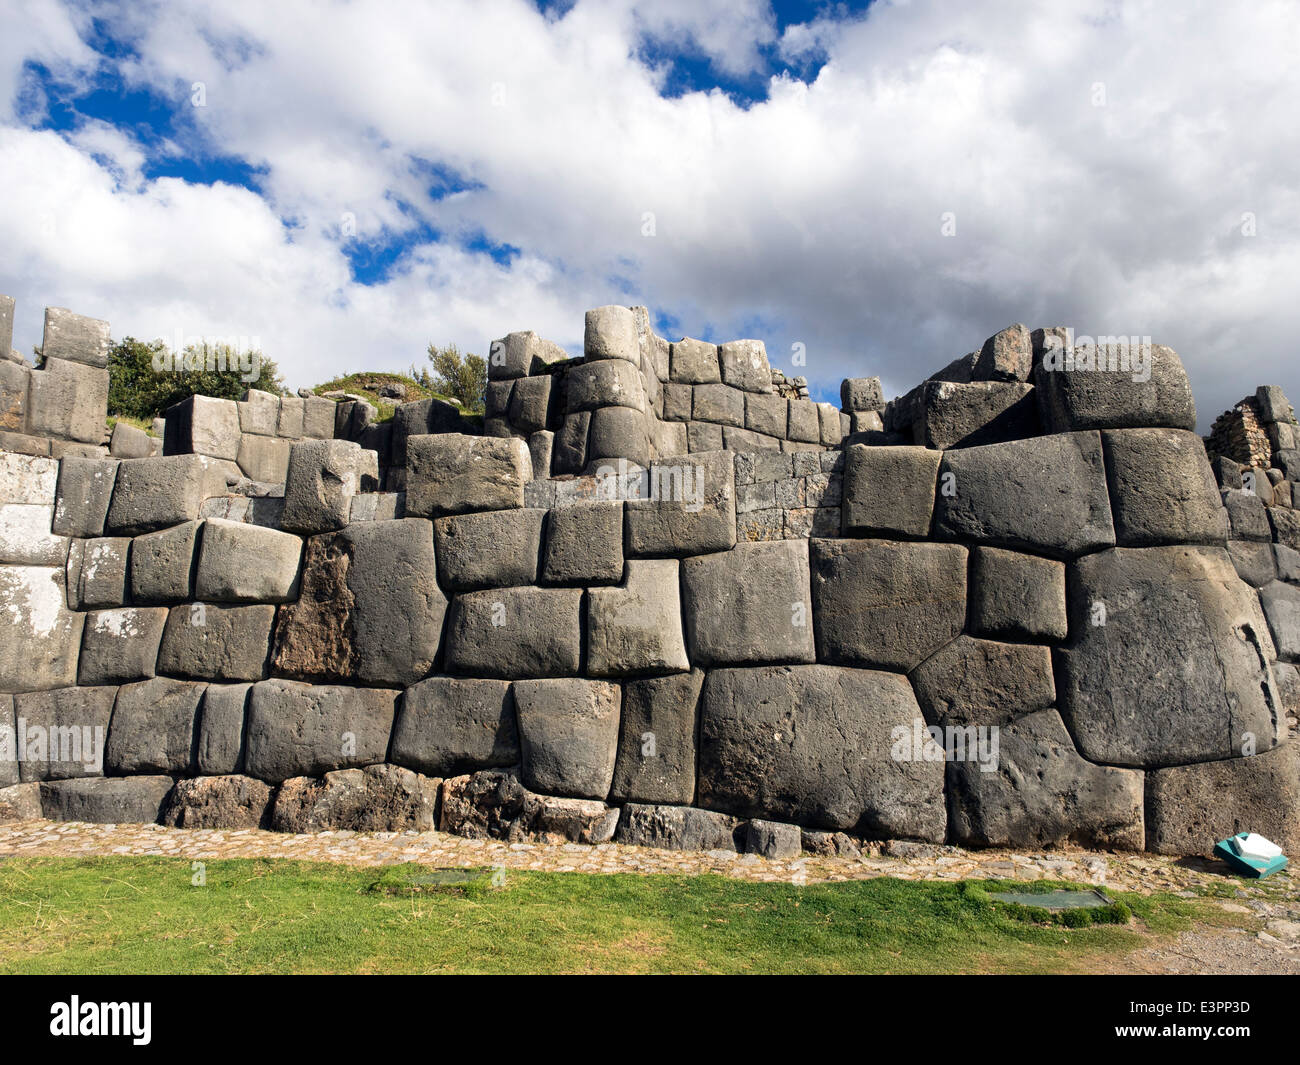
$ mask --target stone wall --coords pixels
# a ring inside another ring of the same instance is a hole
[[[786,398],[786,433],[756,450],[690,449],[693,418],[682,422],[687,451],[654,443],[661,391],[719,385],[750,399],[777,394],[725,383],[726,345],[711,351],[721,381],[674,381],[675,345],[658,345],[639,310],[591,312],[584,360],[566,360],[529,333],[508,337],[492,382],[500,386],[485,435],[414,430],[464,425],[432,404],[402,406],[387,439],[398,491],[374,451],[345,438],[291,441],[282,488],[228,475],[226,458],[192,454],[126,460],[0,455],[0,607],[11,621],[0,640],[0,725],[68,741],[0,764],[0,815],[304,829],[429,829],[517,839],[532,835],[783,854],[851,848],[861,838],[1025,847],[1069,844],[1193,854],[1244,828],[1300,846],[1300,765],[1287,723],[1300,697],[1300,527],[1290,494],[1218,484],[1195,425],[1181,361],[1163,348],[1146,383],[1105,370],[1049,370],[1023,326],[1000,333],[969,359],[972,374],[1024,374],[1023,378],[933,382],[887,406],[870,378],[846,381],[831,443],[788,439],[796,399]],[[632,438],[596,434],[591,419],[608,409],[638,415]],[[582,442],[582,461],[553,476],[560,436]],[[563,413],[525,414],[546,387],[559,388]],[[1001,387],[947,392],[942,386],[1018,383],[1016,401]]]

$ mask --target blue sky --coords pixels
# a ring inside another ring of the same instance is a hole
[[[19,299],[16,343],[36,344],[42,306],[62,305],[110,319],[115,335],[257,339],[296,386],[355,369],[406,369],[431,340],[481,352],[493,336],[530,327],[578,351],[584,310],[607,302],[647,303],[664,335],[764,339],[772,364],[809,377],[819,398],[835,398],[841,376],[879,373],[896,394],[1012,321],[1071,325],[1080,333],[1149,335],[1180,350],[1191,369],[1204,421],[1267,379],[1299,393],[1290,341],[1298,317],[1285,288],[1300,262],[1300,212],[1294,185],[1272,176],[1296,171],[1294,21],[1266,4],[1244,12],[1198,1],[1172,9],[1116,0],[1005,3],[979,10],[959,2],[769,3],[764,0],[556,0],[453,0],[408,6],[200,0],[184,5],[13,0],[19,9],[0,48],[0,187],[10,208],[0,215],[0,289]]]

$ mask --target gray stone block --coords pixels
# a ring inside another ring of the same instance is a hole
[[[119,458],[146,458],[154,454],[158,442],[143,430],[120,419],[114,425],[111,436],[109,449],[112,456]]]
[[[591,588],[587,594],[587,673],[593,676],[614,677],[684,671],[690,668],[682,633],[682,619],[677,560],[628,561],[626,576],[620,587]]]
[[[579,672],[581,648],[581,589],[518,587],[457,594],[452,603],[447,635],[446,669],[452,673],[509,679],[572,676]]]
[[[44,817],[51,820],[118,824],[157,823],[165,801],[173,786],[171,776],[133,776],[124,778],[103,778],[51,781],[40,784],[41,805]]]
[[[193,395],[167,409],[163,451],[168,455],[199,454],[227,460],[235,460],[239,454],[241,433],[239,411],[235,401],[198,395]]]
[[[633,311],[628,307],[609,305],[587,311],[585,317],[584,344],[584,355],[588,360],[623,359],[639,365],[640,361],[640,349],[637,324]]]
[[[241,433],[272,437],[277,434],[280,406],[280,397],[261,390],[250,389],[245,392],[244,399],[237,403]]]
[[[688,806],[658,805],[628,803],[623,808],[616,835],[617,842],[627,846],[641,846],[672,850],[693,851],[737,851],[736,837],[744,824],[740,819],[723,814]]]
[[[8,296],[0,296],[0,360],[9,360],[12,347],[12,334],[15,305],[15,300]]]
[[[55,502],[60,467],[58,462],[49,458],[0,451],[0,503],[31,505],[49,505]]]
[[[434,524],[438,577],[442,587],[448,591],[470,591],[484,588],[533,584],[537,582],[543,522],[547,511],[528,508],[457,515],[437,519]]]
[[[0,564],[10,564],[40,566],[66,565],[69,549],[69,539],[50,533],[54,509],[52,505],[0,504]]]
[[[301,397],[289,396],[281,396],[279,404],[276,431],[277,436],[293,441],[302,440],[304,435],[305,403]]]
[[[771,374],[764,343],[758,340],[747,339],[723,343],[719,348],[719,363],[723,382],[747,392],[763,393],[772,391]]]
[[[1268,509],[1256,493],[1242,490],[1226,490],[1221,493],[1221,498],[1229,520],[1230,535],[1233,540],[1262,542],[1266,543],[1272,540],[1272,529],[1268,516]]]
[[[548,794],[603,800],[610,791],[618,745],[621,692],[619,685],[575,678],[519,681],[513,685],[522,753],[522,780],[527,788]]]
[[[540,430],[531,434],[528,439],[528,444],[533,476],[533,480],[550,477],[554,451],[555,433],[549,430]]]
[[[1029,330],[1022,324],[1017,323],[1000,331],[985,342],[972,368],[972,380],[977,381],[995,381],[1024,382],[1029,378],[1033,360],[1033,349]]]
[[[1139,769],[1238,757],[1246,744],[1265,751],[1279,743],[1280,701],[1268,665],[1275,652],[1255,593],[1238,579],[1225,549],[1189,546],[1110,550],[1072,562],[1068,581],[1071,642],[1057,657],[1058,705],[1082,755],[1090,761]]]
[[[247,705],[252,686],[248,683],[225,685],[211,684],[206,687],[202,704],[196,756],[197,772],[209,776],[218,776],[243,773],[244,767],[245,722]]]
[[[168,798],[159,821],[170,827],[193,829],[255,829],[268,827],[272,790],[267,784],[245,776],[232,774],[207,776],[178,781]]]
[[[407,688],[398,712],[392,739],[392,761],[433,776],[452,776],[487,768],[517,766],[521,758],[513,697],[507,681],[438,676],[429,678]]]
[[[67,309],[50,307],[45,309],[43,338],[41,352],[44,359],[63,359],[102,369],[107,368],[110,343],[110,327],[108,322],[73,313]],[[7,340],[3,351],[9,352]]]
[[[198,519],[205,499],[225,492],[224,478],[210,459],[195,454],[120,461],[118,465],[117,477],[104,527],[109,534],[132,535],[151,532]]]
[[[1103,432],[1111,505],[1117,543],[1121,546],[1153,546],[1172,543],[1223,543],[1228,537],[1228,518],[1201,439],[1191,432],[1168,429],[1133,429]]]
[[[516,431],[527,434],[546,429],[552,420],[552,376],[521,378],[514,383],[508,414],[511,425]]]
[[[31,370],[0,357],[0,431],[11,434],[23,434],[27,426],[27,414]]]
[[[159,647],[168,612],[164,607],[128,607],[88,613],[85,623],[78,669],[78,683],[84,685],[122,684],[154,677]]]
[[[1291,422],[1294,418],[1294,411],[1282,388],[1275,385],[1265,385],[1256,389],[1255,398],[1262,422],[1269,423]]]
[[[40,797],[41,784],[35,782],[23,784],[14,784],[0,788],[0,822],[9,821],[38,820],[43,818]]]
[[[693,390],[690,385],[683,383],[670,383],[665,385],[663,390],[664,402],[663,418],[670,421],[688,422],[692,419],[693,397]]]
[[[787,432],[788,404],[784,398],[775,394],[750,393],[744,396],[745,414],[744,427],[752,431],[784,439]]]
[[[625,684],[618,753],[611,791],[613,801],[686,805],[694,800],[696,775],[696,739],[698,728],[698,705],[705,674],[700,669],[687,673],[634,680]]]
[[[743,428],[745,424],[745,393],[729,385],[718,383],[694,386],[693,393],[692,418],[696,421]]]
[[[318,776],[338,769],[357,768],[384,762],[395,717],[399,691],[345,686],[311,685],[275,679],[253,685],[248,706],[245,760],[247,774],[273,784],[297,776]]]
[[[790,440],[816,444],[821,442],[821,419],[817,406],[809,400],[791,399],[788,403],[786,435]]]
[[[110,726],[104,764],[113,775],[165,773],[177,775],[190,773],[194,767],[198,716],[206,685],[181,682],[161,677],[123,686],[119,691]]]
[[[811,541],[812,594],[819,661],[908,672],[962,632],[966,618],[967,549],[955,545],[899,542],[886,540],[842,541],[819,539]]]
[[[102,441],[106,430],[108,387],[108,371],[58,358],[48,358],[40,369],[30,373],[27,420],[28,431],[36,435],[49,436],[95,445]]]
[[[1283,544],[1275,544],[1272,548],[1277,569],[1277,575],[1279,579],[1294,583],[1300,583],[1300,552]]]
[[[303,436],[309,439],[333,439],[336,413],[336,404],[333,400],[318,396],[307,396],[304,401]]]
[[[244,434],[240,438],[237,461],[244,474],[252,480],[264,483],[283,484],[287,481],[292,442],[278,437]]]
[[[1041,428],[1033,386],[1022,382],[996,380],[967,383],[929,382],[923,387],[917,420],[912,424],[916,443],[935,449],[976,446],[1041,435]],[[861,426],[854,424],[855,433],[864,429],[879,431],[883,426]]]
[[[355,442],[335,440],[311,440],[292,444],[285,487],[285,506],[281,521],[285,531],[311,534],[341,529],[348,523],[351,501],[360,489],[361,448]]]
[[[623,459],[642,467],[649,465],[651,454],[650,441],[647,430],[647,420],[644,414],[628,407],[612,406],[592,411],[587,448],[587,464],[588,470],[602,460]]]
[[[75,684],[84,615],[68,611],[65,584],[66,575],[63,567],[28,567],[0,566],[0,613],[7,621],[0,639],[0,692],[21,692],[59,688]]]
[[[623,547],[623,503],[619,501],[594,501],[552,509],[547,520],[546,542],[541,579],[552,584],[606,584],[622,580],[624,568]]]
[[[704,422],[692,421],[687,426],[688,452],[692,453],[720,451],[724,446],[723,426]]]
[[[1300,661],[1300,588],[1282,581],[1273,581],[1260,589],[1259,595],[1279,658],[1293,662]]]
[[[691,661],[704,666],[753,664],[767,662],[812,662],[816,660],[808,569],[808,545],[806,541],[782,541],[766,543],[739,544],[730,552],[685,559],[682,571],[685,621]]]
[[[941,453],[920,447],[877,447],[855,444],[846,448],[842,511],[842,532],[847,535],[927,537],[930,533]]]
[[[689,338],[685,338],[671,345],[671,365],[670,378],[672,382],[687,384],[705,384],[721,382],[718,350],[718,346]]]
[[[129,552],[132,541],[126,537],[109,537],[72,541],[67,563],[68,601],[70,607],[79,610],[119,607],[128,602],[127,581]]]
[[[1072,433],[945,452],[940,467],[934,529],[938,536],[1069,557],[1115,544],[1100,436],[1096,433]]]
[[[103,775],[105,763],[105,751],[117,688],[112,686],[100,687],[78,686],[15,695],[13,701],[14,718],[21,731],[19,777],[25,782]]]
[[[569,414],[599,409],[614,405],[628,407],[642,412],[646,411],[646,396],[640,372],[635,364],[621,359],[607,359],[573,367],[564,378],[565,412]]]
[[[225,603],[284,602],[298,598],[299,570],[303,547],[301,538],[277,530],[210,517],[204,524],[196,576],[196,598],[204,601]]]
[[[952,837],[962,845],[980,847],[1035,848],[1073,844],[1097,849],[1142,850],[1144,845],[1143,774],[1139,771],[1095,766],[1079,756],[1056,710],[1044,709],[1000,727],[996,755],[991,763],[971,756],[950,761],[948,771]]]
[[[773,860],[796,858],[802,852],[802,836],[798,826],[759,819],[752,819],[745,825],[744,853],[755,854]]]
[[[730,549],[736,542],[734,463],[731,453],[719,450],[651,463],[649,498],[630,500],[626,503],[626,543],[630,556],[683,556]]]
[[[971,631],[977,635],[996,638],[1057,641],[1065,639],[1068,634],[1065,588],[1065,566],[1062,562],[995,548],[978,547],[973,550],[971,561],[970,615]]]
[[[8,810],[3,795],[3,790],[18,784],[20,778],[16,722],[13,706],[13,696],[8,694],[0,694],[0,821],[12,819],[12,811]],[[0,298],[0,311],[3,311],[3,298]]]
[[[819,417],[820,440],[823,445],[838,447],[843,440],[844,432],[839,411],[830,403],[816,403]]]
[[[229,606],[212,603],[193,603],[172,607],[165,625],[158,658],[157,672],[168,676],[225,682],[256,681],[266,676],[271,630],[277,608],[271,605]]]
[[[1044,646],[984,640],[962,635],[938,651],[915,669],[910,676],[919,703],[929,723],[943,726],[962,725],[997,725],[1016,717],[1052,707],[1056,701],[1050,649]]]
[[[196,548],[203,522],[189,521],[182,524],[134,538],[130,553],[130,583],[134,601],[141,604],[171,604],[193,598],[192,570]]]
[[[532,373],[542,372],[546,367],[568,359],[567,353],[557,345],[540,337],[534,331],[518,331],[491,343],[488,360],[488,374],[491,381],[525,377]]]
[[[1034,381],[1044,428],[1050,433],[1109,428],[1161,427],[1194,430],[1196,423],[1195,403],[1185,370],[1177,354],[1168,347],[1155,345],[1150,348],[1149,377],[1144,381],[1134,378],[1148,375],[1141,371],[1087,369],[1090,350],[1095,367],[1096,348],[1073,352],[1074,368],[1060,367],[1047,356],[1035,366]]]
[[[556,437],[553,453],[553,472],[557,475],[581,472],[586,463],[586,449],[591,417],[590,412],[582,412],[575,414],[569,414],[564,418]]]
[[[880,377],[842,379],[840,391],[841,399],[841,409],[847,412],[864,411],[880,411],[884,409],[885,403]]]
[[[1254,588],[1261,588],[1278,578],[1273,547],[1278,545],[1234,540],[1228,542],[1227,549],[1233,565],[1239,577]]]
[[[532,479],[531,459],[526,443],[517,439],[491,439],[452,434],[411,437],[407,446],[407,513],[425,517],[436,517],[482,510],[499,510],[523,507],[523,487]]]
[[[699,775],[699,804],[707,809],[877,837],[943,842],[946,826],[942,759],[898,758],[896,734],[900,729],[911,735],[921,714],[906,678],[895,674],[809,665],[716,670],[706,678],[701,713]]]
[[[1277,543],[1282,544],[1296,550],[1300,550],[1300,512],[1271,506],[1268,510],[1268,517],[1272,531],[1272,539]]]

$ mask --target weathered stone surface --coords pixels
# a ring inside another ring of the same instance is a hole
[[[1273,540],[1279,544],[1283,544],[1295,550],[1300,550],[1300,511],[1290,510],[1272,506],[1268,511],[1268,517],[1272,528]]]
[[[341,529],[348,523],[351,501],[360,488],[360,474],[361,448],[354,442],[338,440],[308,440],[292,444],[286,482],[284,512],[280,523],[286,531],[313,534]]]
[[[844,541],[816,539],[811,542],[812,592],[819,661],[908,672],[962,632],[966,617],[966,549],[955,545],[916,543],[882,540]]]
[[[629,803],[624,806],[616,835],[617,842],[626,845],[685,851],[738,850],[736,838],[745,822],[732,816],[688,806],[656,805]]]
[[[109,772],[115,775],[162,773],[186,774],[192,771],[195,762],[196,728],[198,713],[206,686],[159,677],[123,686],[118,692],[105,752],[105,764]]]
[[[646,408],[645,390],[636,364],[617,358],[592,362],[569,369],[565,377],[565,412],[569,414],[606,408],[610,406],[621,406],[644,412]]]
[[[297,598],[299,568],[302,552],[302,539],[291,534],[244,523],[211,518],[204,523],[196,576],[196,598],[212,602],[285,602]]]
[[[1115,544],[1100,437],[1098,433],[1069,433],[1028,440],[994,444],[945,452],[940,467],[934,527],[937,536],[981,541],[997,546],[1024,549],[1057,556],[1072,556]]]
[[[1300,583],[1300,552],[1283,544],[1274,544],[1272,548],[1277,569],[1277,575],[1279,579],[1295,583]]]
[[[767,435],[786,438],[788,412],[787,401],[780,395],[751,393],[744,396],[745,416],[744,428]]]
[[[1248,757],[1163,769],[1146,775],[1146,809],[1147,849],[1160,854],[1209,855],[1217,841],[1247,831],[1266,836],[1291,856],[1300,851],[1300,748],[1294,739],[1280,748]]]
[[[14,695],[13,712],[15,724],[21,726],[22,736],[19,765],[19,778],[24,782],[103,775],[105,763],[105,747],[118,688],[111,686],[97,687],[80,686]]]
[[[906,678],[895,674],[813,665],[714,670],[706,678],[701,713],[699,773],[699,805],[715,810],[873,836],[911,838],[942,843],[946,826],[942,760],[902,759],[892,756],[898,729],[911,733],[921,713]]]
[[[192,572],[195,553],[202,525],[202,521],[190,521],[179,525],[137,537],[132,542],[130,553],[130,584],[134,601],[141,604],[171,604],[193,598]]]
[[[446,669],[451,673],[508,679],[571,676],[579,671],[581,643],[580,589],[518,587],[463,593],[453,599],[447,633]]]
[[[704,678],[703,671],[695,670],[689,673],[635,680],[625,684],[618,753],[611,791],[613,801],[686,805],[694,800],[696,773],[696,743],[699,698]]]
[[[622,579],[624,567],[623,548],[623,503],[619,501],[593,501],[551,510],[546,525],[546,542],[541,578],[549,583],[560,584],[617,582]]]
[[[112,430],[109,448],[111,455],[118,458],[146,458],[154,454],[159,443],[143,430],[125,421],[118,420]]]
[[[272,437],[276,435],[280,408],[280,397],[262,390],[250,389],[245,392],[244,399],[237,403],[241,433]]]
[[[758,819],[748,821],[745,829],[744,852],[758,855],[775,860],[787,859],[797,857],[802,851],[802,836],[798,826]]]
[[[729,550],[736,542],[734,467],[732,454],[724,451],[698,453],[652,463],[649,471],[650,497],[626,502],[626,545],[629,556],[682,556]]]
[[[278,782],[297,776],[318,776],[337,769],[358,768],[385,761],[400,692],[394,690],[306,684],[274,679],[253,685],[249,700],[246,730],[245,772],[267,782]]]
[[[108,322],[73,313],[65,308],[49,307],[45,309],[43,338],[41,353],[43,358],[64,359],[103,369],[107,367],[110,341],[110,327]],[[7,342],[4,350],[8,354]]]
[[[157,672],[169,676],[226,682],[257,681],[266,675],[271,629],[276,610],[273,605],[232,606],[210,603],[195,603],[172,606],[165,625],[158,658]]]
[[[1153,345],[1150,349],[1149,379],[1135,380],[1145,373],[1110,369],[1087,369],[1090,356],[1095,367],[1097,349],[1077,349],[1072,353],[1074,370],[1049,355],[1035,366],[1034,379],[1044,427],[1050,434],[1092,429],[1158,427],[1194,430],[1196,423],[1196,408],[1187,375],[1177,354],[1168,347]],[[1102,357],[1109,366],[1109,355],[1103,351]]]
[[[865,378],[849,378],[841,381],[841,408],[845,411],[879,411],[884,409],[885,401],[879,377],[869,377]]]
[[[19,783],[20,777],[18,754],[18,745],[13,695],[0,694],[0,820],[13,819],[6,814],[3,790]],[[0,312],[3,312],[3,300],[0,298]],[[39,817],[39,811],[35,816]]]
[[[513,698],[507,681],[443,677],[431,677],[407,688],[398,713],[392,741],[392,761],[432,776],[452,776],[481,769],[517,765],[521,759]]]
[[[527,434],[546,429],[551,420],[552,398],[552,377],[548,376],[521,378],[515,382],[508,411],[509,422],[516,431]]]
[[[972,551],[970,610],[971,631],[977,635],[997,638],[1063,640],[1069,634],[1065,592],[1065,566],[1062,562],[996,548],[978,547]]]
[[[1272,531],[1268,518],[1268,509],[1256,493],[1237,489],[1222,491],[1221,498],[1228,516],[1232,539],[1248,541],[1268,542],[1272,541]]]
[[[978,382],[991,381],[1024,382],[1030,377],[1033,353],[1029,329],[1018,323],[1002,330],[985,341],[972,369],[973,380]]]
[[[570,414],[565,417],[556,436],[552,459],[553,472],[557,475],[581,472],[586,463],[586,449],[591,417],[590,412],[585,411],[575,414]]]
[[[915,443],[939,450],[956,447],[969,447],[1036,436],[1041,432],[1038,410],[1031,385],[1012,381],[991,380],[968,383],[928,381],[921,394],[917,418],[912,425]]]
[[[522,782],[530,789],[544,793],[581,798],[604,799],[610,791],[618,745],[621,692],[619,685],[581,679],[523,680],[513,684],[522,754]]]
[[[1234,540],[1228,542],[1227,549],[1233,565],[1240,578],[1253,587],[1261,588],[1276,579],[1277,573],[1273,548],[1278,545]]]
[[[125,535],[137,535],[199,519],[203,501],[211,495],[220,495],[224,490],[224,481],[217,467],[206,457],[196,454],[120,461],[117,478],[105,524],[106,532]]]
[[[117,472],[118,460],[70,457],[59,462],[58,485],[51,531],[57,535],[85,537],[96,537],[102,535]]]
[[[0,431],[11,434],[22,434],[27,427],[27,411],[31,371],[25,367],[0,357]]]
[[[640,363],[640,350],[636,320],[631,308],[615,305],[609,305],[587,311],[585,317],[584,344],[584,355],[588,360],[624,359],[636,364]]]
[[[821,443],[821,418],[817,406],[809,400],[792,399],[788,401],[786,436],[791,440],[812,443]]]
[[[1294,411],[1281,386],[1271,385],[1257,387],[1255,395],[1255,400],[1259,410],[1261,420],[1266,423],[1289,422],[1294,419]]]
[[[768,662],[812,662],[816,660],[808,572],[808,545],[806,541],[779,541],[739,544],[729,552],[686,559],[683,563],[684,610],[691,661],[701,665],[738,665]]]
[[[85,615],[68,611],[65,587],[65,570],[61,567],[0,566],[0,616],[6,621],[0,629],[0,692],[25,692],[65,687],[76,683],[78,655]]]
[[[8,503],[30,505],[47,505],[55,501],[57,483],[60,471],[59,463],[49,458],[10,453],[0,452],[0,503]]]
[[[240,469],[252,480],[264,483],[285,484],[287,480],[292,445],[290,441],[276,437],[242,434],[237,459]]]
[[[103,823],[157,823],[164,803],[173,786],[171,776],[148,776],[142,775],[121,778],[96,778],[50,781],[40,784],[41,805],[44,817],[51,820]]]
[[[334,401],[323,397],[311,395],[304,398],[303,437],[310,439],[332,439],[334,435],[336,405]]]
[[[720,382],[721,378],[717,346],[689,338],[684,338],[671,346],[671,381],[690,384],[703,384]]]
[[[688,443],[688,450],[691,455],[695,453],[721,451],[724,447],[723,426],[697,421],[693,421],[687,425]]]
[[[690,668],[682,633],[682,620],[677,560],[628,561],[626,578],[619,587],[593,588],[587,594],[588,673],[593,676],[617,677],[641,674],[684,671]]]
[[[462,430],[460,408],[450,403],[430,398],[423,400],[399,404],[391,421],[392,428],[390,439],[392,465],[401,468],[406,467],[410,438],[432,434],[459,434]]]
[[[48,358],[40,369],[29,374],[27,432],[42,436],[51,436],[92,445],[100,444],[104,436],[108,394],[108,371],[59,358]]]
[[[78,683],[82,685],[100,685],[128,683],[153,677],[160,643],[168,612],[165,607],[143,608],[130,607],[88,613],[84,627],[78,670]]]
[[[11,784],[0,788],[0,822],[13,821],[37,820],[43,817],[40,795],[41,784],[35,782],[21,784]]]
[[[171,827],[197,829],[253,829],[269,827],[268,815],[272,797],[271,788],[265,783],[246,776],[232,774],[207,776],[177,781],[163,808],[160,818],[161,823]]]
[[[844,535],[925,537],[929,535],[935,503],[936,483],[942,453],[921,447],[878,447],[855,444],[846,448],[841,517]]]
[[[553,460],[555,433],[549,430],[539,430],[531,434],[528,439],[528,445],[530,456],[533,480],[540,478],[549,478]]]
[[[376,764],[364,767],[327,772],[321,780],[303,777],[286,780],[277,791],[270,815],[273,830],[300,833],[331,831],[389,832],[425,832],[435,828],[439,787],[442,781],[394,765]]]
[[[440,830],[469,838],[496,838],[515,842],[531,837],[591,844],[607,842],[613,835],[618,819],[619,810],[598,801],[536,795],[524,787],[513,773],[490,770],[443,781],[440,797]]]
[[[252,685],[248,683],[226,685],[211,684],[206,687],[201,710],[196,762],[198,773],[216,776],[242,773],[244,768],[244,740],[246,709]]]
[[[525,377],[550,365],[568,358],[567,353],[557,345],[540,337],[534,331],[517,331],[491,343],[488,361],[489,379],[493,381]]]
[[[537,581],[542,531],[546,510],[525,508],[458,515],[437,519],[434,524],[438,577],[443,588],[449,591],[467,591],[493,587],[533,584]]]
[[[647,429],[647,418],[643,413],[627,407],[613,406],[592,411],[587,448],[587,466],[589,470],[601,459],[624,459],[644,468],[650,461],[650,441]]]
[[[412,515],[436,517],[473,511],[510,509],[523,507],[523,487],[532,479],[531,460],[527,445],[523,440],[473,437],[460,434],[414,436],[407,442],[407,512]]]
[[[1167,429],[1130,429],[1103,432],[1102,436],[1106,454],[1112,513],[1117,542],[1121,546],[1149,546],[1172,543],[1223,543],[1228,537],[1228,516],[1221,502],[1218,488],[1207,460],[1202,440],[1192,432]]]
[[[746,339],[723,343],[719,348],[719,359],[722,381],[731,386],[750,392],[762,393],[772,391],[771,374],[764,343],[759,340]]]
[[[166,429],[164,439],[164,450],[167,455],[200,454],[227,460],[235,460],[239,455],[241,433],[238,407],[233,400],[212,398],[200,395],[193,395],[168,408],[166,415]]]
[[[281,396],[279,404],[276,432],[279,437],[294,441],[301,440],[303,436],[305,405],[301,397]]]
[[[675,422],[689,422],[692,416],[693,396],[693,390],[690,385],[686,384],[669,383],[664,385],[663,392],[664,407],[662,416],[665,420]]]
[[[745,394],[738,389],[725,384],[715,383],[694,386],[693,393],[692,418],[696,421],[743,428],[745,424]]]
[[[935,653],[913,671],[910,676],[920,705],[929,723],[943,725],[995,725],[1019,716],[1052,707],[1056,699],[1050,649],[1046,647],[977,639],[963,635]]]
[[[67,564],[69,606],[79,610],[118,607],[127,602],[127,584],[128,564],[131,539],[123,536],[72,541]]]
[[[1142,772],[1093,765],[1079,756],[1056,710],[1044,709],[1000,727],[994,761],[986,763],[970,756],[949,761],[948,772],[952,836],[964,846],[1047,847],[1068,843],[1104,849],[1141,850],[1144,844]]]
[[[35,505],[0,503],[0,564],[11,564],[41,566],[55,566],[66,564],[69,544],[67,538],[52,534],[50,530],[54,507],[50,505]]]
[[[1205,547],[1161,547],[1111,550],[1073,562],[1068,582],[1072,640],[1057,658],[1058,706],[1083,756],[1092,762],[1140,768],[1151,768],[1237,756],[1249,741],[1262,751],[1277,745],[1281,708],[1268,665],[1274,649],[1255,594],[1238,579],[1225,550]]]
[[[353,538],[340,534],[328,534],[309,538],[305,548],[300,595],[297,602],[280,608],[276,625],[272,669],[277,675],[313,681],[340,681],[355,678],[357,664],[354,615],[355,597],[348,581],[355,550]]]
[[[1259,590],[1259,597],[1265,613],[1278,656],[1284,660],[1294,662],[1300,661],[1300,588],[1282,581],[1273,581]]]

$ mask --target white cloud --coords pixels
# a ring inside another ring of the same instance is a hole
[[[1300,89],[1293,5],[1100,3],[874,4],[868,17],[824,17],[780,37],[781,52],[795,59],[823,49],[829,60],[812,84],[775,77],[767,100],[744,110],[718,92],[663,98],[663,73],[635,61],[641,33],[711,58],[719,70],[740,76],[761,67],[759,46],[779,43],[766,4],[580,2],[561,17],[546,19],[521,0],[337,7],[217,0],[130,14],[138,55],[124,73],[183,104],[181,134],[264,169],[263,192],[140,178],[141,154],[120,132],[93,126],[72,139],[11,128],[0,134],[0,194],[11,208],[0,213],[1,288],[20,298],[19,336],[34,344],[44,302],[108,316],[116,334],[169,335],[176,329],[257,335],[298,385],[357,368],[405,368],[431,338],[482,351],[489,337],[526,327],[576,345],[585,307],[643,300],[690,332],[724,339],[763,328],[774,363],[789,368],[790,344],[804,342],[813,383],[832,390],[844,374],[880,373],[897,393],[1011,321],[1070,324],[1085,334],[1147,334],[1180,350],[1192,373],[1204,421],[1262,381],[1277,381],[1300,399],[1291,339],[1300,321],[1290,289],[1300,267],[1300,140],[1290,111]],[[424,246],[384,285],[353,284],[337,239],[346,212],[367,238],[425,223],[450,236],[478,233],[523,250],[508,268],[445,243]],[[22,55],[81,71],[91,59],[67,29],[76,20],[45,4],[0,46],[0,77],[15,85]],[[431,204],[417,158],[449,167],[483,188]],[[207,107],[187,107],[193,82],[205,82]],[[940,235],[943,213],[956,215],[957,236]],[[1257,236],[1241,235],[1243,213],[1255,213]],[[654,212],[656,236],[642,237],[643,214]]]

